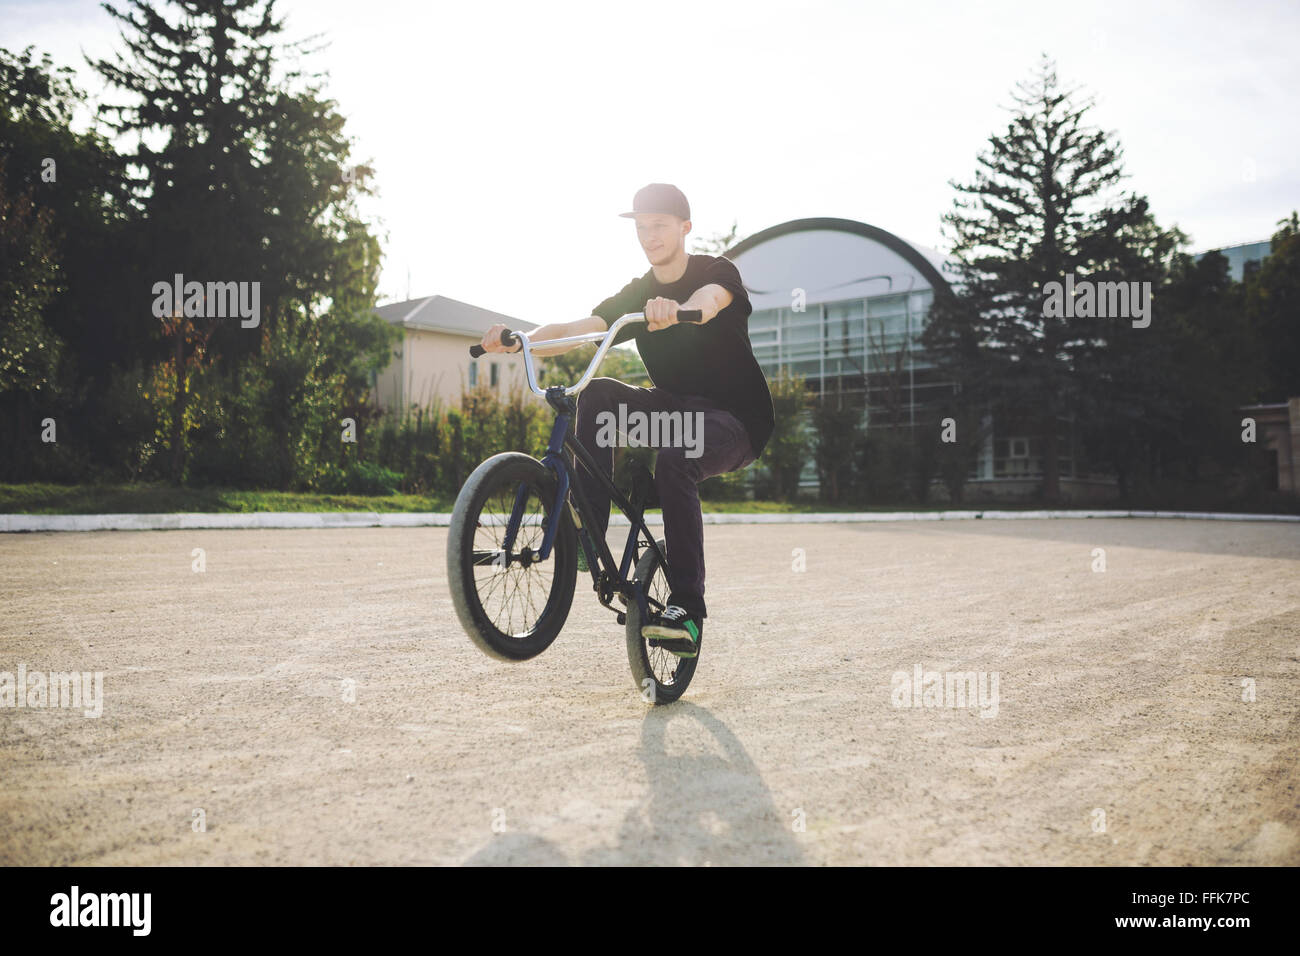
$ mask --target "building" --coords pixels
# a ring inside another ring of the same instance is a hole
[[[1228,259],[1229,273],[1233,280],[1239,282],[1244,281],[1244,277],[1259,268],[1260,264],[1271,255],[1271,241],[1263,240],[1224,247],[1217,250]],[[1192,255],[1197,262],[1206,255],[1210,250]]]
[[[514,329],[525,325],[520,320],[447,297],[435,295],[381,306],[374,310],[379,316],[404,330],[403,338],[394,348],[391,363],[375,377],[374,385],[379,409],[386,411],[436,404],[455,405],[464,387],[482,384],[498,388],[504,380],[522,375],[522,368],[500,356],[486,356],[475,360],[467,352],[493,324],[502,323]]]
[[[957,276],[938,252],[865,223],[841,218],[808,218],[782,223],[748,237],[725,253],[737,265],[754,306],[748,327],[755,355],[769,379],[785,368],[803,377],[821,402],[832,396],[853,394],[864,400],[863,429],[912,429],[925,418],[926,407],[954,394],[954,386],[920,348],[920,337],[936,294],[946,293]],[[1042,482],[1041,440],[1024,426],[984,419],[989,430],[980,443],[977,459],[966,487],[970,496],[1020,498],[1033,496]],[[1061,423],[1060,494],[1067,501],[1105,500],[1117,494],[1113,477],[1081,473],[1076,466],[1075,443],[1068,420]],[[801,484],[812,490],[817,485],[816,467],[810,462]]]
[[[880,415],[886,403],[883,393],[899,375],[897,364],[901,355],[904,380],[903,406],[907,423],[914,423],[916,407],[936,390],[951,390],[916,346],[936,289],[947,289],[949,281],[941,255],[870,225],[846,219],[812,218],[782,223],[747,238],[725,253],[739,268],[754,308],[748,325],[755,356],[770,378],[783,368],[802,376],[819,396],[829,391],[866,392],[868,421]]]
[[[1250,405],[1239,409],[1244,415],[1254,419],[1256,424],[1256,441],[1262,445],[1272,458],[1271,477],[1271,489],[1300,495],[1300,397],[1293,397],[1284,403]]]

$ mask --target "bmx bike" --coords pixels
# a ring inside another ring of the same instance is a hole
[[[642,513],[654,485],[648,469],[634,461],[628,496],[601,470],[573,433],[577,396],[586,388],[622,326],[645,321],[644,313],[629,313],[616,320],[607,331],[532,343],[524,332],[502,331],[503,345],[520,344],[530,390],[545,399],[556,414],[545,454],[540,460],[520,452],[506,452],[489,457],[472,472],[457,496],[452,515],[446,555],[450,591],[457,616],[472,641],[489,656],[506,661],[525,661],[545,651],[559,634],[569,614],[576,588],[578,548],[582,548],[598,602],[624,624],[628,659],[634,681],[643,698],[654,704],[666,704],[681,697],[696,671],[703,635],[693,657],[680,657],[641,634],[642,625],[664,608],[669,594],[666,543],[650,534]],[[620,561],[616,563],[605,539],[585,531],[596,526],[593,509],[575,478],[573,458],[597,478],[631,525]],[[575,385],[539,387],[532,349],[590,342],[600,343],[588,367]],[[678,310],[677,321],[699,323],[702,317],[699,310]],[[475,358],[486,351],[477,344],[469,350]]]

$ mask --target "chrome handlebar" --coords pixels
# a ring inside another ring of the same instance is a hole
[[[592,342],[601,342],[588,367],[576,384],[564,388],[564,395],[573,396],[585,389],[598,368],[619,330],[628,323],[645,321],[644,313],[629,313],[620,317],[603,333],[599,332],[542,341],[535,343],[531,342],[526,333],[505,331],[501,333],[502,345],[520,343],[530,390],[544,399],[547,391],[540,387],[537,381],[533,349],[548,348],[558,345],[577,345]],[[702,320],[701,310],[678,310],[677,321],[699,324]],[[487,353],[480,345],[474,345],[470,347],[470,356],[477,357]]]

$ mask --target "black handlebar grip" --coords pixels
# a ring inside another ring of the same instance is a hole
[[[679,309],[676,314],[678,322],[697,324],[702,322],[702,310],[685,310]]]
[[[516,343],[517,340],[512,332],[503,329],[500,336],[501,344],[508,346]],[[482,346],[477,344],[469,347],[469,352],[472,357],[476,358],[481,356],[487,352]]]

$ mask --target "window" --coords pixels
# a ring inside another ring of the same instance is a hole
[[[852,358],[856,365],[861,365],[864,348],[863,335],[865,326],[862,300],[850,300],[826,304],[826,353],[828,358],[842,356]]]
[[[1039,478],[1043,476],[1045,443],[1040,435],[996,437],[993,443],[993,478]],[[1075,462],[1069,434],[1058,435],[1058,478],[1075,477]]]
[[[477,373],[477,362],[471,362],[469,365],[468,382],[469,386],[473,387],[477,385],[478,378]]]
[[[499,378],[499,364],[493,361],[490,365],[490,386],[495,388],[498,384]]]
[[[779,310],[761,310],[753,313],[748,322],[748,330],[752,338],[756,335],[768,335],[775,341],[779,318]]]

